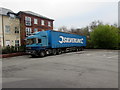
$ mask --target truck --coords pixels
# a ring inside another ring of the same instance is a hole
[[[67,33],[58,31],[50,30],[46,30],[48,31],[43,31],[37,32],[27,37],[26,38],[26,53],[32,56],[33,57],[41,56],[42,57],[49,55],[55,55],[64,53],[74,51],[80,51],[84,50],[84,49],[86,45],[86,36],[83,36],[75,34]]]

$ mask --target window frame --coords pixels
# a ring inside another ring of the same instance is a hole
[[[10,44],[10,40],[5,40],[5,46],[11,46],[10,45],[12,44]],[[9,41],[9,44],[7,45],[7,43],[6,45],[7,41]]]
[[[16,40],[15,41],[15,46],[19,47],[18,46],[20,45],[20,41],[18,40]],[[16,41],[17,41],[19,42],[16,43]]]
[[[10,34],[10,26],[9,25],[5,25],[5,32],[6,34]],[[8,27],[9,27],[9,28]],[[9,30],[8,29],[9,29]]]
[[[38,24],[38,19],[36,18],[34,18],[34,24]]]
[[[45,25],[45,20],[41,20],[41,25]]]
[[[31,26],[32,22],[31,17],[27,16],[25,16],[25,25],[27,26]]]
[[[15,27],[15,32],[16,34],[19,33],[19,28],[17,27]]]
[[[52,24],[49,20],[48,22],[48,26],[51,27],[52,25]]]
[[[9,15],[10,19],[15,19],[16,17],[16,15],[11,13]]]
[[[32,28],[28,27],[27,26],[25,32],[26,30],[26,36],[30,36],[32,33]]]

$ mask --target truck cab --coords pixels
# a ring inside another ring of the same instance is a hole
[[[41,32],[37,32],[32,35],[27,37],[26,40],[26,53],[33,55],[36,55],[36,53],[40,52],[48,47],[48,37],[46,32],[42,31]]]

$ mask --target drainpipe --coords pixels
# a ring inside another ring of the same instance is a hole
[[[4,29],[3,18],[3,14],[2,17],[2,27],[3,39],[3,47],[5,47],[4,38]]]

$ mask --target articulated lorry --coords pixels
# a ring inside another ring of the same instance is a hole
[[[74,34],[67,33],[56,31],[50,30],[46,30],[48,31],[43,31],[37,32],[32,35],[27,37],[26,40],[26,53],[30,54],[33,57],[39,56],[43,57],[47,55],[52,55],[50,54],[54,55],[61,54],[65,52],[74,51],[80,51],[80,50],[82,51],[86,45],[86,37],[84,36],[82,36]]]

